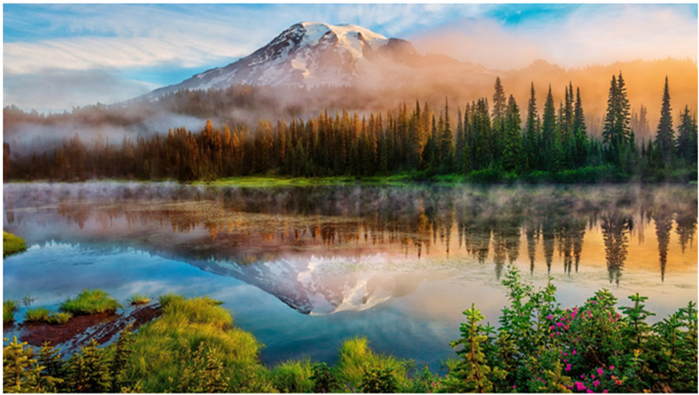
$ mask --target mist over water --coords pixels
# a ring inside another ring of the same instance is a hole
[[[122,300],[134,292],[156,295],[168,292],[215,297],[234,313],[238,325],[254,334],[267,345],[262,358],[273,363],[303,354],[330,361],[343,338],[358,335],[366,336],[378,350],[426,361],[438,370],[439,360],[451,355],[449,341],[457,338],[463,310],[474,302],[494,325],[506,300],[500,281],[510,263],[537,285],[543,285],[552,275],[563,307],[581,303],[599,289],[608,288],[627,306],[627,296],[639,292],[649,297],[648,307],[660,320],[690,300],[697,301],[697,251],[694,242],[697,224],[697,191],[694,187],[589,186],[567,187],[463,187],[416,186],[394,187],[353,186],[301,188],[225,188],[158,183],[92,183],[76,184],[5,184],[4,229],[27,239],[29,252],[5,260],[4,297],[18,299],[30,292],[39,305],[53,305],[87,287],[101,287]]]

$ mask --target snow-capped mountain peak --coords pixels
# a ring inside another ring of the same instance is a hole
[[[200,73],[181,83],[157,90],[152,93],[158,95],[182,89],[217,89],[240,83],[254,85],[281,85],[307,87],[322,85],[351,85],[365,71],[372,68],[371,62],[380,54],[389,54],[395,39],[389,39],[365,28],[353,25],[333,25],[316,22],[302,22],[289,27],[267,44],[250,55],[222,68],[217,68]],[[387,50],[381,51],[384,46]]]

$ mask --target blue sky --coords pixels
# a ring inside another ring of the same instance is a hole
[[[540,58],[567,68],[641,58],[648,59],[672,57],[697,59],[697,5],[491,4],[337,4],[333,5],[251,4],[170,5],[64,4],[55,5],[5,4],[3,8],[4,60],[4,103],[47,111],[59,111],[97,102],[109,103],[129,99],[158,87],[175,83],[207,69],[228,64],[264,45],[293,23],[307,21],[360,25],[386,36],[408,39],[422,52],[440,53],[496,69],[521,68]]]

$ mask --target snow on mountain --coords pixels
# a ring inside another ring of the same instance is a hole
[[[321,85],[350,85],[371,66],[371,60],[382,54],[389,54],[399,40],[387,38],[362,27],[351,25],[335,25],[313,22],[303,22],[292,26],[280,34],[269,43],[252,54],[222,68],[217,68],[200,73],[181,83],[156,90],[152,94],[158,95],[182,89],[220,89],[234,84],[303,86],[310,87]],[[406,51],[414,50],[408,42]],[[389,47],[384,51],[380,51],[384,47]]]

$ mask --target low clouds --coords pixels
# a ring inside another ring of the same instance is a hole
[[[99,102],[107,104],[116,102],[142,95],[154,89],[152,85],[142,82],[126,79],[118,71],[96,70],[80,70],[46,69],[37,72],[4,77],[4,101],[6,105],[14,104],[21,108],[29,109],[34,108],[41,112],[53,111],[58,112],[77,106],[82,106]]]
[[[576,68],[596,64],[610,64],[617,61],[627,61],[639,59],[650,60],[671,57],[681,59],[690,58],[697,62],[697,26],[696,5],[693,12],[686,6],[642,5],[585,5],[552,18],[543,15],[539,18],[529,17],[514,25],[503,23],[496,18],[467,18],[423,34],[417,34],[411,38],[418,50],[449,55],[460,60],[480,63],[489,68],[507,70],[525,67],[538,58],[567,68]]]

